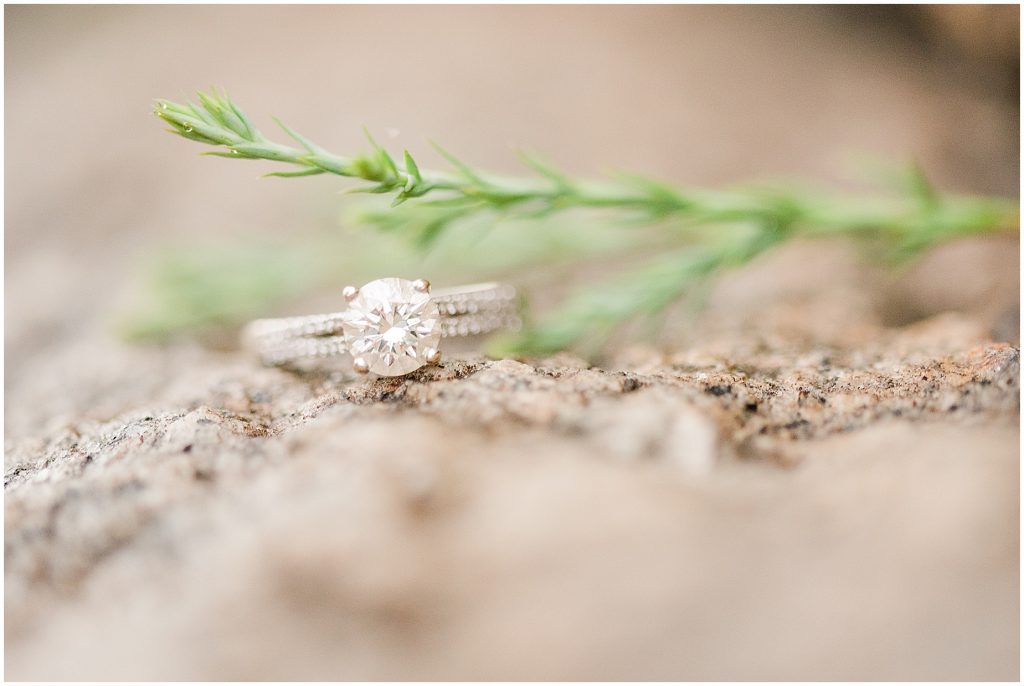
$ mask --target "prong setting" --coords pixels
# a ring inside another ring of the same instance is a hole
[[[431,284],[428,280],[420,278],[414,281],[413,284],[413,288],[418,291],[424,293],[429,293]]]
[[[350,285],[343,288],[342,293],[343,297],[348,301],[352,301],[359,293],[359,288]]]
[[[365,375],[370,371],[370,367],[368,363],[364,358],[360,357],[356,357],[353,361],[352,366],[354,372],[361,375]]]
[[[415,281],[390,277],[372,281],[359,287],[357,295],[347,303],[347,309],[338,315],[347,351],[355,358],[360,358],[370,373],[383,377],[404,375],[429,363],[423,358],[428,349],[438,349],[442,333],[439,308],[429,293],[422,290]]]
[[[439,364],[442,358],[442,354],[440,350],[436,348],[427,348],[424,352],[424,359],[428,364],[435,365]]]

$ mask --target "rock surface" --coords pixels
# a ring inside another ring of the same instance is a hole
[[[190,374],[134,410],[51,425],[50,432],[9,441],[6,460],[6,608],[9,678],[102,679],[798,679],[1012,679],[1017,667],[1017,527],[1019,349],[1005,344],[969,345],[949,317],[880,336],[873,347],[770,347],[763,341],[665,356],[634,349],[600,369],[568,356],[532,361],[456,359],[405,378],[354,381],[329,370],[300,373],[261,368],[245,357],[181,348],[154,354]]]

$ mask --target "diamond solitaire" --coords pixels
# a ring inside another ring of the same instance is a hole
[[[370,282],[354,292],[348,289],[344,295],[349,296],[349,308],[342,316],[342,327],[349,352],[354,358],[353,366],[357,372],[371,372],[384,376],[394,376],[408,373],[440,358],[438,347],[441,336],[440,316],[438,306],[429,296],[429,284],[424,280],[412,281],[396,278],[385,278]]]
[[[351,355],[351,369],[360,374],[372,373],[382,376],[400,376],[441,360],[440,343],[442,338],[483,334],[504,328],[517,329],[520,324],[515,288],[506,284],[486,283],[432,291],[430,283],[424,279],[381,278],[359,287],[349,286],[341,291],[348,309],[337,313],[252,321],[244,330],[243,339],[259,353],[265,364],[279,365],[339,355]]]

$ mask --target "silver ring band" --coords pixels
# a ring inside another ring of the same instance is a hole
[[[243,342],[259,354],[265,365],[278,365],[305,360],[350,354],[354,356],[354,367],[357,372],[372,371],[382,375],[399,375],[440,359],[435,339],[484,334],[503,329],[518,329],[521,325],[515,287],[501,283],[483,283],[444,289],[432,289],[426,280],[379,279],[358,289],[350,287],[344,290],[350,308],[339,312],[251,321],[242,331]]]

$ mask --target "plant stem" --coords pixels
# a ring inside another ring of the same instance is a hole
[[[600,291],[614,294],[613,303],[584,294],[570,299],[568,307],[549,322],[526,331],[513,346],[518,352],[562,349],[588,335],[607,332],[635,315],[651,314],[667,306],[692,283],[745,262],[791,236],[861,235],[881,239],[896,259],[907,258],[936,243],[967,235],[1018,229],[1017,203],[991,198],[940,195],[916,166],[905,172],[902,193],[879,195],[829,194],[783,187],[751,187],[726,190],[682,189],[640,176],[622,175],[610,182],[572,178],[534,155],[522,153],[522,159],[538,176],[525,179],[482,174],[435,145],[455,170],[450,173],[421,169],[407,150],[399,163],[368,134],[372,152],[350,157],[333,154],[277,121],[299,147],[277,143],[266,138],[226,95],[199,93],[199,105],[157,100],[155,114],[170,125],[173,133],[220,149],[206,153],[229,158],[270,160],[290,165],[290,169],[272,172],[268,176],[295,177],[328,173],[373,183],[356,191],[393,195],[392,206],[419,199],[389,215],[373,215],[374,222],[389,228],[409,227],[417,244],[430,245],[453,223],[483,212],[532,220],[570,209],[606,210],[632,215],[642,223],[668,222],[687,244],[660,262]]]
[[[422,201],[423,206],[473,211],[496,210],[540,216],[573,208],[608,209],[638,212],[647,220],[673,218],[699,224],[750,222],[767,225],[798,225],[805,234],[880,233],[911,246],[926,245],[939,239],[1016,227],[1016,204],[989,198],[939,196],[918,170],[911,170],[906,184],[913,192],[902,197],[812,195],[781,188],[757,188],[721,191],[701,189],[682,190],[644,177],[622,175],[617,183],[572,179],[534,155],[522,154],[523,160],[539,174],[538,179],[516,179],[482,174],[438,148],[458,172],[454,174],[421,169],[406,150],[401,165],[371,138],[372,153],[351,157],[332,154],[279,122],[283,130],[301,145],[300,149],[268,140],[227,96],[199,94],[201,105],[182,105],[158,99],[155,113],[184,138],[224,148],[208,154],[232,158],[269,160],[292,165],[295,169],[273,172],[268,176],[305,176],[328,173],[375,183],[361,192],[394,194],[394,205],[427,195],[442,195],[442,199]]]

